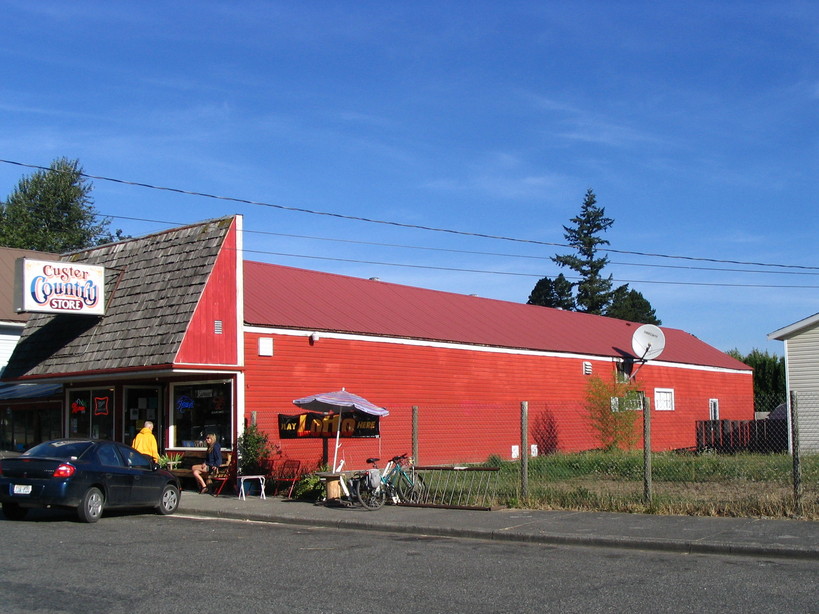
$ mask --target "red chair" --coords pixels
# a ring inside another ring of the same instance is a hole
[[[301,461],[297,460],[285,460],[274,470],[271,478],[274,484],[274,495],[278,494],[281,485],[290,483],[290,487],[288,493],[288,498],[292,498],[292,493],[296,483],[300,479],[301,475],[300,469]]]
[[[276,462],[275,458],[265,458],[260,461],[260,472],[264,474],[268,480],[272,480],[274,477],[274,470]]]
[[[230,452],[225,452],[227,462],[222,464],[216,471],[209,474],[209,480],[213,482],[212,491],[214,496],[220,495],[225,485],[231,480],[235,480],[237,469],[237,455]]]

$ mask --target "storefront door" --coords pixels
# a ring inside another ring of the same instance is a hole
[[[164,430],[163,423],[163,413],[161,407],[159,386],[151,387],[125,387],[125,394],[124,412],[123,421],[123,443],[130,445],[136,435],[143,426],[144,422],[148,420],[154,423],[153,433],[156,437],[159,449],[164,450],[166,446],[163,437]]]

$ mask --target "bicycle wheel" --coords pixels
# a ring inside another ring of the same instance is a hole
[[[356,481],[355,490],[355,495],[359,502],[368,510],[376,510],[382,507],[385,502],[385,493],[383,488],[377,488],[373,489],[368,483],[366,476]]]
[[[402,503],[422,503],[426,496],[426,487],[421,476],[416,474],[412,477],[407,474],[403,473],[399,476],[398,485],[398,493]]]

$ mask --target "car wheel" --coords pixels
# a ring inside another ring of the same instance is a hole
[[[2,509],[3,513],[7,519],[13,521],[22,520],[27,516],[28,509],[22,507],[18,504],[9,502],[10,503],[2,503]]]
[[[102,515],[104,504],[104,497],[102,492],[96,487],[92,487],[87,490],[77,511],[79,519],[84,522],[91,523],[97,522]]]
[[[180,496],[178,488],[171,484],[167,484],[164,488],[161,495],[159,507],[158,505],[157,510],[160,514],[166,515],[172,514],[177,510],[180,500]]]

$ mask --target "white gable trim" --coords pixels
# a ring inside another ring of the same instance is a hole
[[[324,339],[335,339],[406,345],[425,347],[444,348],[493,353],[575,359],[610,363],[620,357],[591,355],[574,353],[497,347],[466,344],[454,342],[446,342],[392,337],[319,331],[320,337]],[[650,364],[664,367],[712,372],[731,373],[744,373],[751,377],[752,372],[750,368],[746,370],[732,369],[683,363],[674,363],[652,360]],[[317,331],[255,326],[244,326],[244,332],[267,335],[275,334],[279,335],[309,337]]]
[[[819,312],[802,320],[772,332],[767,335],[769,340],[785,340],[804,329],[819,324]]]

